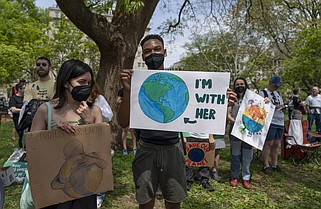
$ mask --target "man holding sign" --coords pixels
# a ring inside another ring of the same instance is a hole
[[[136,199],[140,205],[139,208],[153,208],[154,206],[156,193],[158,186],[161,190],[165,201],[165,205],[167,209],[175,209],[180,208],[180,203],[187,197],[186,184],[185,159],[183,154],[183,150],[178,136],[178,132],[174,131],[145,129],[141,126],[140,144],[133,162],[133,174],[136,187]],[[164,59],[167,55],[163,40],[159,35],[148,35],[141,42],[142,52],[142,57],[148,67],[149,70],[164,70]],[[123,88],[123,96],[118,113],[118,119],[119,123],[123,128],[128,126],[130,121],[130,102],[133,70],[126,69],[122,71],[121,76]],[[236,99],[235,94],[228,90],[229,104],[233,104]]]
[[[139,204],[139,208],[153,208],[154,206],[156,193],[158,185],[162,191],[165,202],[166,209],[173,209],[180,208],[180,203],[187,197],[185,171],[185,160],[182,147],[177,132],[150,130],[141,130],[141,136],[140,145],[137,151],[134,159],[132,168],[136,189],[136,199]],[[141,45],[143,53],[142,54],[143,59],[148,67],[148,69],[163,70],[164,66],[163,61],[167,55],[163,40],[159,35],[148,35],[142,40]],[[123,95],[118,114],[118,121],[123,128],[128,127],[129,123],[130,107],[130,94],[132,70],[123,70],[121,74],[123,89]]]

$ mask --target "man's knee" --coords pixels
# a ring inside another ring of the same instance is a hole
[[[153,199],[148,202],[144,204],[140,204],[139,206],[139,209],[153,209],[154,208],[155,200],[156,199]]]
[[[180,203],[173,203],[167,202],[165,199],[165,205],[166,209],[180,209]]]

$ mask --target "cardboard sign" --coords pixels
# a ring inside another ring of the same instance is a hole
[[[266,104],[263,97],[249,90],[246,90],[245,94],[238,112],[231,134],[236,137],[254,147],[258,149],[262,150],[264,145],[267,133],[274,113],[275,107],[271,102]]]
[[[130,127],[140,129],[162,130],[188,132],[196,132],[218,134],[223,135],[225,132],[225,128],[228,99],[226,93],[229,85],[230,73],[214,72],[196,72],[145,70],[134,70],[131,82]]]
[[[186,161],[186,166],[193,167],[213,167],[214,165],[214,160],[215,150],[210,150],[209,143],[205,142],[186,142],[186,153],[185,157]]]
[[[111,160],[111,134],[109,125],[105,123],[95,124],[76,126],[76,133],[70,134],[60,129],[33,132],[26,135],[26,142],[28,167],[30,178],[30,187],[36,208],[42,208],[47,206],[56,204],[106,191],[113,189],[112,163]]]

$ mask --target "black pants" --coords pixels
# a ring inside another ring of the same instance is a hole
[[[19,132],[17,128],[18,124],[19,123],[14,123],[15,129],[18,134],[19,138],[18,140],[18,144],[19,148],[23,148],[23,142],[22,144],[24,132],[23,130],[19,130]]]
[[[68,201],[63,203],[55,204],[57,205],[48,206],[42,209],[97,209],[97,204],[96,195],[92,195],[90,196],[89,196],[81,198],[74,200]]]

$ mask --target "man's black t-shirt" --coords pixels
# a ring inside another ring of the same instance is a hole
[[[165,131],[155,130],[141,130],[140,139],[145,142],[148,143],[159,145],[168,145],[175,144],[180,141],[179,140],[178,136],[178,132]]]

